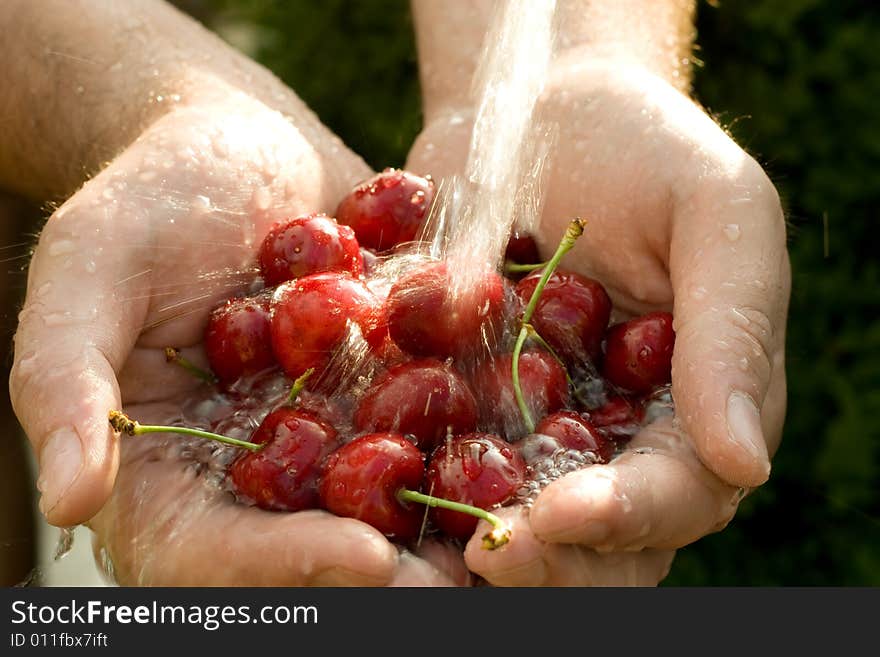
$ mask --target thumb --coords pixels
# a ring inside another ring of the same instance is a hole
[[[785,226],[778,196],[762,170],[748,161],[735,184],[706,184],[677,209],[671,242],[670,271],[675,296],[676,344],[673,359],[673,394],[682,428],[693,438],[702,461],[721,478],[734,486],[753,487],[766,482],[770,471],[770,458],[780,439],[785,410],[784,340],[790,285],[790,271],[785,239]]]
[[[16,415],[31,443],[39,465],[40,509],[50,523],[61,526],[83,523],[100,509],[111,492],[118,464],[118,444],[107,422],[108,411],[121,405],[115,373],[130,350],[146,308],[127,303],[124,315],[114,308],[116,289],[114,282],[125,280],[129,268],[138,264],[129,258],[98,257],[115,253],[107,228],[114,224],[103,213],[90,212],[83,198],[90,195],[89,185],[49,219],[37,245],[29,269],[28,287],[15,338],[14,361],[10,376],[10,395]]]

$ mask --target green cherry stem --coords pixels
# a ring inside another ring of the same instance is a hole
[[[116,432],[134,436],[150,433],[173,433],[204,438],[254,451],[260,450],[262,445],[236,439],[223,435],[197,429],[183,427],[152,425],[143,425],[132,419],[121,411],[111,410],[108,417],[110,425]]]
[[[309,368],[293,382],[287,400],[288,404],[292,405],[295,404],[297,398],[300,393],[305,387],[305,385],[310,376],[314,373],[315,368]]]
[[[217,378],[211,373],[197,366],[181,355],[181,350],[173,347],[165,347],[165,354],[166,362],[175,363],[196,377],[208,383],[212,384],[217,383]]]
[[[508,261],[503,265],[506,273],[527,273],[544,267],[548,263],[526,264],[521,264]]]
[[[532,294],[521,319],[521,327],[514,348],[512,356],[512,380],[516,401],[526,426],[529,433],[533,432],[535,427],[534,420],[522,393],[519,375],[519,361],[521,352],[526,340],[530,334],[538,335],[529,323],[534,313],[543,290],[562,258],[574,245],[576,241],[583,233],[586,222],[583,218],[575,218],[570,222],[562,239],[553,255],[547,263],[541,276]]]
[[[510,529],[504,521],[494,514],[481,508],[432,496],[405,488],[401,488],[397,493],[397,498],[402,502],[412,502],[424,504],[429,507],[436,507],[464,513],[489,522],[493,526],[493,530],[489,532],[482,537],[484,548],[490,550],[496,549],[509,542],[511,533]]]

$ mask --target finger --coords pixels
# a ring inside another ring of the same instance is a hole
[[[286,513],[265,511],[232,501],[220,486],[176,456],[177,441],[159,439],[151,443],[125,444],[120,475],[113,496],[90,524],[97,535],[120,585],[175,586],[376,586],[391,582],[398,562],[397,550],[377,531],[361,521],[339,518],[320,510]]]
[[[662,418],[638,435],[625,452],[606,465],[593,465],[571,473],[553,482],[537,496],[530,513],[531,528],[541,540],[558,543],[583,544],[603,551],[620,550],[640,550],[646,547],[672,549],[687,545],[707,534],[722,528],[733,518],[743,491],[723,482],[702,464],[687,439],[674,430],[670,419]]]
[[[401,550],[394,576],[388,586],[395,587],[457,587],[470,585],[472,578],[466,566],[460,549],[450,544],[432,540],[424,541],[415,551]]]
[[[483,547],[482,536],[493,528],[485,521],[481,521],[472,537],[466,546],[464,554],[466,564],[471,571],[481,576],[495,586],[535,587],[545,585],[548,579],[547,564],[544,558],[545,544],[536,537],[530,528],[526,509],[522,507],[510,507],[493,511],[498,517],[505,521],[510,529],[510,539],[507,544],[494,550],[488,550]]]
[[[490,527],[482,521],[465,550],[465,558],[469,568],[495,586],[521,587],[530,586],[656,586],[668,573],[675,551],[649,549],[636,552],[599,553],[584,546],[544,542],[534,535],[525,514],[520,510],[501,510],[501,515],[511,524],[511,542],[495,551],[484,550],[481,537]]]
[[[673,394],[682,426],[694,439],[701,458],[715,473],[734,486],[755,487],[768,479],[770,468],[769,458],[779,441],[784,411],[784,333],[790,289],[790,274],[783,216],[779,200],[769,180],[752,160],[746,159],[731,180],[726,177],[722,182],[701,182],[700,190],[677,202],[671,242],[670,272],[675,294],[674,306],[676,343],[673,359]]]
[[[117,443],[106,421],[108,409],[119,408],[119,394],[114,372],[122,364],[135,339],[146,308],[145,302],[131,302],[121,314],[117,308],[115,295],[122,288],[113,284],[128,277],[130,268],[140,266],[135,258],[99,257],[114,252],[115,245],[108,238],[110,224],[117,219],[107,207],[90,204],[100,184],[86,187],[73,202],[65,205],[47,221],[30,265],[26,298],[15,337],[14,362],[10,377],[10,394],[16,414],[32,444],[40,466],[38,487],[42,493],[39,507],[53,525],[70,525],[81,522],[95,513],[110,493],[118,462]],[[139,239],[136,221],[127,237]]]

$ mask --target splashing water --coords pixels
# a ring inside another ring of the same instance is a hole
[[[432,233],[431,256],[447,258],[454,276],[453,289],[464,290],[474,286],[485,266],[496,267],[500,262],[509,233],[514,224],[527,228],[535,226],[541,208],[539,189],[542,173],[555,132],[552,126],[534,123],[534,110],[544,85],[553,49],[555,0],[532,3],[500,3],[486,37],[482,59],[474,78],[474,93],[477,99],[477,109],[465,174],[446,181],[441,185],[428,224]]]

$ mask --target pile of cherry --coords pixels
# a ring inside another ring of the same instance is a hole
[[[212,313],[203,340],[211,372],[201,372],[171,348],[168,357],[208,378],[219,393],[259,408],[262,420],[246,441],[225,438],[239,449],[225,470],[226,481],[240,502],[279,512],[318,508],[369,523],[394,541],[405,543],[427,532],[467,541],[482,517],[497,526],[483,541],[490,549],[507,541],[503,527],[491,510],[512,503],[528,503],[545,484],[573,469],[610,461],[644,422],[652,399],[670,405],[669,387],[674,339],[671,314],[660,311],[612,324],[612,302],[600,282],[557,266],[559,260],[583,229],[583,222],[574,221],[554,257],[542,264],[533,238],[513,232],[508,243],[502,272],[486,264],[469,287],[459,290],[447,261],[428,258],[416,248],[435,192],[433,180],[399,169],[387,169],[359,185],[339,204],[334,217],[317,213],[278,222],[265,237],[257,254],[261,281],[254,293],[229,299]],[[114,410],[109,420],[118,432],[181,431],[180,427],[146,427]],[[261,400],[260,380],[282,377],[289,395]],[[195,434],[222,440],[223,436],[194,430]]]

